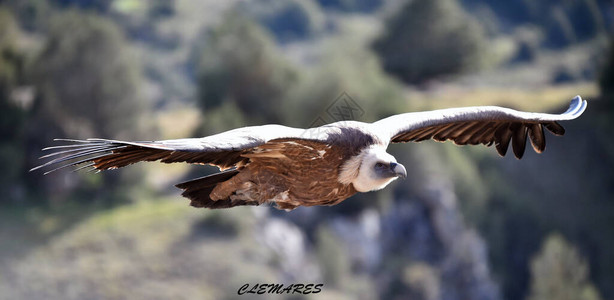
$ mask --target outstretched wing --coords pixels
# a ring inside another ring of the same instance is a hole
[[[392,116],[373,123],[374,127],[382,138],[394,143],[405,142],[417,142],[429,139],[440,141],[452,140],[456,144],[461,145],[472,144],[470,145],[483,144],[489,146],[494,144],[499,154],[504,156],[511,141],[514,154],[518,159],[523,156],[528,135],[532,146],[537,153],[541,153],[545,148],[544,127],[556,135],[564,135],[564,129],[557,121],[572,120],[581,115],[586,108],[587,104],[580,96],[576,96],[571,101],[569,109],[561,114],[552,114],[525,112],[494,106],[472,107],[445,109],[426,112],[407,113]]]
[[[29,171],[47,167],[55,167],[44,174],[67,167],[80,165],[77,170],[86,168],[101,170],[120,168],[140,161],[160,161],[166,163],[183,162],[201,164],[210,164],[225,169],[232,167],[248,159],[241,155],[247,150],[266,143],[274,139],[292,137],[299,137],[305,133],[304,129],[293,128],[279,125],[265,125],[261,126],[244,127],[202,138],[182,139],[144,142],[132,142],[102,139],[73,140],[57,139],[71,144],[49,147],[42,150],[52,152],[40,158],[51,160]]]

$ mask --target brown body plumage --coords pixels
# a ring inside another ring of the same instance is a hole
[[[336,167],[348,158],[342,149],[322,143],[305,140],[286,140],[282,139],[273,141],[242,155],[250,159],[248,164],[239,168],[236,175],[228,180],[218,183],[212,191],[209,200],[201,197],[192,200],[207,208],[209,203],[223,201],[231,206],[235,203],[245,201],[252,204],[274,203],[281,209],[293,209],[300,205],[306,206],[321,205],[334,205],[356,193],[352,185],[343,185],[337,181],[339,169]],[[177,185],[186,191],[183,193],[189,197],[190,191],[193,187],[188,183]]]

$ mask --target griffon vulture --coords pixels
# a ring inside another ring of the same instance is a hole
[[[381,189],[397,178],[407,176],[406,168],[385,150],[390,143],[415,142],[431,139],[438,141],[452,140],[457,145],[475,144],[493,145],[501,156],[505,155],[511,141],[513,154],[520,159],[525,151],[527,135],[534,150],[540,154],[545,148],[544,127],[556,135],[564,135],[564,128],[557,122],[575,119],[583,113],[588,103],[576,95],[567,111],[561,114],[530,113],[494,106],[468,107],[399,114],[371,123],[352,121],[342,121],[315,128],[303,129],[274,125],[244,127],[201,138],[132,142],[102,139],[72,140],[58,139],[72,144],[44,148],[53,152],[42,157],[52,159],[30,171],[53,165],[57,167],[44,174],[70,166],[100,170],[115,169],[141,161],[182,162],[218,166],[221,172],[175,185],[191,200],[191,206],[215,209],[244,205],[274,204],[277,208],[290,210],[299,206],[334,205],[358,192],[367,192]]]

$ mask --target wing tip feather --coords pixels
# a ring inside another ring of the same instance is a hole
[[[577,95],[571,99],[570,104],[567,110],[561,115],[563,115],[569,116],[569,120],[574,119],[578,117],[586,110],[587,106],[587,101],[583,99],[580,95]]]

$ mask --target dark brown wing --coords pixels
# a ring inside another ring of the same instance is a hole
[[[582,114],[586,107],[586,101],[577,96],[571,102],[569,109],[563,114],[550,114],[522,112],[506,108],[492,106],[457,108],[396,115],[374,123],[376,129],[389,138],[391,143],[408,142],[417,142],[429,139],[440,141],[452,140],[456,145],[469,145],[483,144],[487,146],[495,145],[498,153],[504,157],[511,142],[514,155],[518,158],[523,157],[528,136],[532,146],[536,152],[541,153],[545,148],[544,127],[556,135],[564,135],[564,128],[557,122],[574,119]]]
[[[272,139],[304,135],[305,130],[277,125],[265,125],[241,128],[202,138],[169,140],[145,142],[134,142],[100,139],[77,140],[57,139],[71,144],[49,147],[42,150],[52,152],[40,158],[51,160],[30,170],[31,171],[47,167],[55,167],[44,174],[67,167],[80,165],[77,170],[87,168],[98,170],[103,170],[119,168],[142,161],[160,161],[166,163],[182,162],[215,165],[223,169],[230,168],[248,159],[240,156],[244,151],[263,144]]]
[[[71,166],[81,165],[76,170],[87,169],[103,170],[120,168],[135,163],[143,161],[159,161],[166,163],[183,162],[201,164],[209,164],[218,166],[222,169],[228,168],[242,161],[241,150],[231,151],[226,150],[212,151],[200,151],[186,147],[178,148],[163,145],[159,142],[129,142],[97,139],[79,140],[73,140],[57,139],[56,141],[70,142],[74,144],[49,147],[42,150],[47,151],[55,151],[40,158],[51,160],[30,170],[32,171],[49,166],[55,166],[44,174]]]

